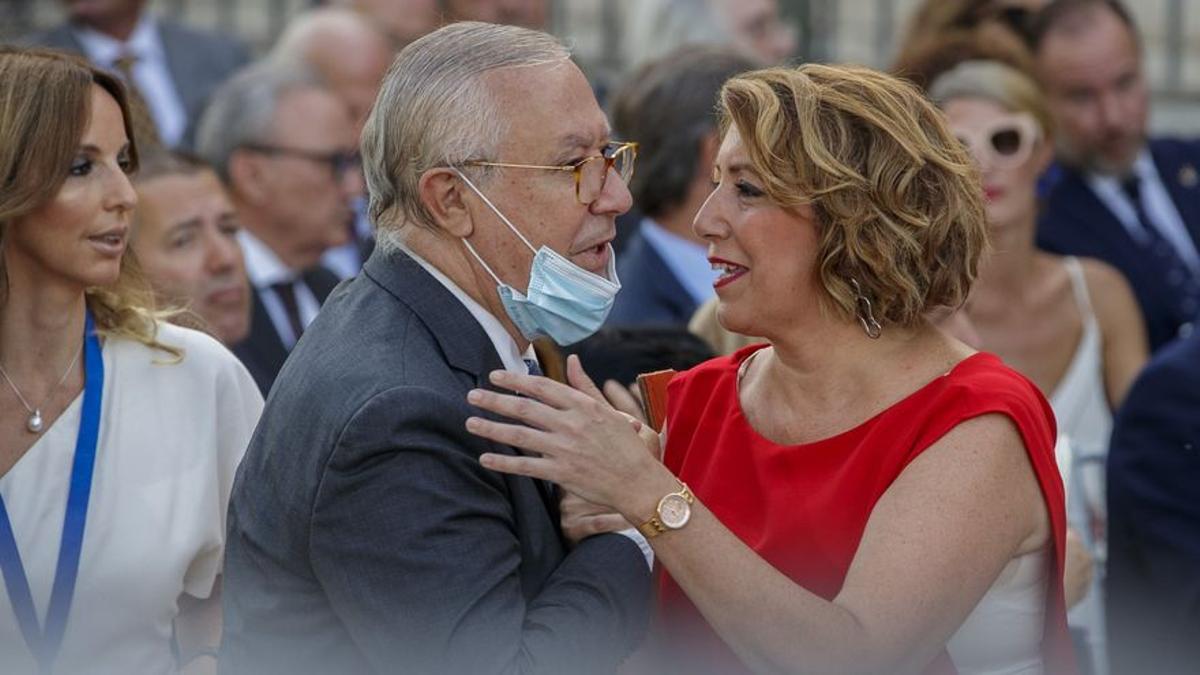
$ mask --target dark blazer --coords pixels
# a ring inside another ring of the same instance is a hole
[[[1116,417],[1108,462],[1107,487],[1109,533],[1106,585],[1108,641],[1113,673],[1195,673],[1200,665],[1200,331],[1161,350],[1134,383]]]
[[[288,350],[273,324],[262,300],[260,290],[251,288],[253,302],[250,332],[243,341],[233,346],[232,350],[251,374],[264,397],[268,394],[279,372],[288,356]],[[323,303],[338,283],[338,277],[325,267],[317,266],[304,273],[301,278],[313,293],[319,303]]]
[[[360,275],[336,289],[283,368],[237,476],[230,501],[223,596],[225,628],[219,663],[224,674],[409,672],[416,673],[524,673],[611,672],[640,639],[647,621],[651,572],[633,541],[617,534],[599,535],[569,549],[559,532],[557,504],[541,482],[488,471],[477,462],[481,452],[516,453],[465,432],[465,419],[480,412],[465,403],[469,389],[487,386],[487,373],[503,366],[487,335],[463,305],[411,258],[377,249]]]
[[[1079,172],[1061,167],[1057,181],[1050,187],[1040,221],[1037,242],[1042,249],[1057,253],[1098,258],[1118,268],[1130,283],[1141,308],[1152,352],[1178,335],[1180,327],[1196,318],[1181,314],[1161,270],[1150,255],[1146,255],[1120,222],[1095,195]],[[1194,242],[1200,245],[1200,143],[1162,139],[1149,142],[1150,151],[1159,173]]]
[[[166,56],[168,69],[187,116],[187,125],[181,146],[189,149],[194,139],[195,126],[214,90],[238,69],[250,61],[251,54],[247,47],[235,39],[215,33],[200,31],[166,19],[156,19]],[[28,44],[41,46],[84,54],[82,45],[75,36],[69,23],[65,23],[29,38]]]
[[[622,286],[606,324],[610,326],[632,326],[647,325],[670,326],[687,326],[698,305],[640,230],[631,236],[617,260],[617,270]]]

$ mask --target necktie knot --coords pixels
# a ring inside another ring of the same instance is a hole
[[[124,83],[125,87],[130,125],[140,153],[144,156],[149,152],[163,149],[162,141],[148,103],[142,94],[134,77],[133,68],[140,59],[136,53],[126,50],[113,59],[113,66]]]
[[[132,69],[139,59],[133,52],[125,51],[120,54],[113,62],[114,67],[125,77],[127,81],[131,81],[132,77]]]
[[[1126,196],[1132,201],[1135,207],[1140,206],[1140,178],[1135,174],[1126,178],[1121,181],[1121,187]]]

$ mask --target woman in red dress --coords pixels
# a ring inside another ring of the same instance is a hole
[[[936,110],[907,83],[861,67],[807,65],[797,69],[770,69],[734,77],[720,93],[723,139],[714,171],[714,189],[693,226],[709,243],[722,326],[767,341],[683,372],[670,384],[662,464],[658,461],[660,437],[608,406],[575,359],[568,362],[569,387],[541,378],[495,373],[492,382],[524,396],[472,391],[470,402],[523,424],[470,419],[467,427],[481,436],[534,451],[538,456],[483,455],[481,462],[497,470],[542,478],[616,512],[647,536],[662,571],[654,647],[670,672],[802,671],[847,672],[1065,673],[1073,670],[1062,592],[1064,534],[1063,489],[1053,459],[1054,421],[1048,405],[1032,384],[991,355],[976,352],[931,326],[924,317],[932,309],[962,305],[985,247],[986,227],[977,174]]]

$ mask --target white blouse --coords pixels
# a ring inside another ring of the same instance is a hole
[[[222,565],[226,509],[234,476],[264,403],[250,375],[229,351],[208,335],[169,324],[159,324],[159,342],[184,350],[183,361],[172,363],[172,356],[127,339],[107,339],[103,347],[104,381],[100,429],[77,583],[61,650],[55,663],[55,673],[168,673],[176,670],[170,644],[180,594],[208,598]],[[29,583],[39,622],[44,622],[57,561],[82,402],[82,393],[0,481],[0,486]],[[37,673],[37,665],[25,643],[4,584],[0,582],[0,673]]]

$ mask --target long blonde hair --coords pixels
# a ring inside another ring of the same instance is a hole
[[[124,85],[115,77],[74,56],[49,50],[0,47],[0,156],[0,249],[2,253],[10,224],[52,200],[65,182],[68,168],[90,119],[91,85],[99,86],[115,99],[123,115],[125,130],[130,140],[129,157],[132,170],[137,170],[138,158]],[[132,339],[180,358],[182,351],[157,341],[157,321],[167,316],[155,310],[154,296],[131,249],[122,258],[118,280],[109,286],[88,288],[84,294],[100,335]],[[0,254],[0,304],[7,303],[8,277],[3,258]]]

